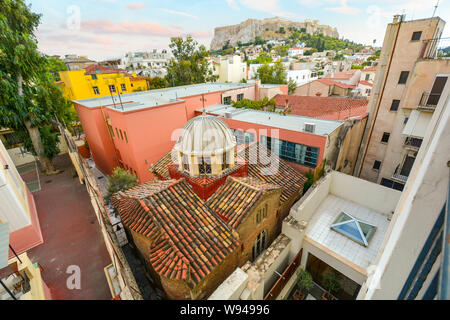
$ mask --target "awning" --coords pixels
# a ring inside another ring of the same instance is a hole
[[[424,138],[427,131],[428,125],[431,119],[433,114],[426,112],[422,112],[415,110],[413,110],[410,115],[407,123],[403,131],[403,134],[409,136]]]
[[[8,223],[0,223],[0,269],[4,268],[8,266],[9,246],[9,232]]]

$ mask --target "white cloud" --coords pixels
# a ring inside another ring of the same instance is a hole
[[[240,8],[235,1],[236,0],[226,0],[227,4],[234,10],[238,10],[236,11],[240,10]]]
[[[163,8],[159,9],[167,13],[175,15],[179,15],[195,19],[199,19],[199,17],[185,12],[172,10]]]
[[[355,15],[359,13],[360,13],[360,9],[355,7],[351,7],[347,5],[347,0],[341,0],[340,4],[342,5],[339,7],[329,7],[324,9],[330,11],[331,11],[342,14],[351,15]]]
[[[253,10],[265,12],[275,16],[277,16],[289,18],[293,18],[298,17],[297,15],[291,12],[283,11],[280,6],[279,1],[280,0],[241,0],[241,3],[247,7]]]

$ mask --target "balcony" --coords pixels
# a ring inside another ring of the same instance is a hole
[[[422,51],[420,57],[423,59],[450,59],[450,56],[448,52],[444,51],[444,48],[448,47],[450,43],[450,38],[446,37],[448,38],[437,38],[433,39],[423,40],[423,44]]]
[[[417,109],[420,111],[433,112],[436,108],[440,98],[441,94],[435,94],[427,92],[423,92],[422,96]]]
[[[423,140],[422,138],[408,137],[407,137],[404,143],[404,147],[407,149],[413,150],[414,151],[418,151],[422,144]]]

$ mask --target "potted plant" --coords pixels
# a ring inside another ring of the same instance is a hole
[[[333,296],[333,292],[335,293],[339,290],[339,286],[338,277],[336,273],[330,270],[324,274],[323,279],[327,291],[324,292],[322,296],[322,300],[333,300],[336,298]]]
[[[296,272],[297,276],[297,284],[298,290],[295,291],[294,296],[294,300],[304,300],[306,297],[309,291],[313,288],[314,284],[312,278],[312,277],[308,272],[303,269],[299,268]]]

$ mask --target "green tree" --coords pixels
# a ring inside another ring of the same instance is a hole
[[[136,186],[138,183],[136,175],[130,173],[119,167],[114,169],[112,175],[108,176],[108,180],[109,184],[107,189],[108,193],[105,200],[110,200],[113,194],[120,191],[125,191]]]
[[[307,56],[311,55],[316,52],[318,52],[318,49],[314,48],[310,49],[304,52],[304,55]]]
[[[287,56],[288,51],[288,47],[286,46],[277,46],[275,49],[276,53],[280,56],[283,57]]]
[[[287,79],[286,81],[287,75],[286,69],[281,61],[276,61],[273,65],[265,64],[259,67],[257,71],[257,75],[261,81],[262,84],[287,84]]]
[[[218,77],[213,75],[212,70],[209,70],[207,58],[210,54],[203,45],[199,45],[189,34],[185,39],[178,37],[171,38],[171,42],[169,46],[175,58],[169,62],[166,79],[171,86],[177,86],[194,84],[199,83],[212,82],[216,81]]]
[[[297,84],[294,80],[290,79],[288,82],[288,93],[290,96],[293,92],[294,94],[295,89],[297,88]]]
[[[56,173],[51,160],[47,155],[52,153],[46,147],[41,136],[42,129],[51,125],[52,120],[68,120],[70,112],[68,110],[69,103],[63,98],[61,90],[54,82],[54,75],[51,71],[52,61],[47,57],[39,53],[37,49],[37,42],[34,33],[39,24],[41,16],[32,12],[24,0],[0,0],[0,106],[0,126],[11,128],[17,132],[28,135],[34,150],[46,174]]]
[[[152,78],[148,78],[148,80],[150,87],[151,91],[153,89],[158,89],[170,87],[168,82],[165,78],[157,77],[158,76]]]
[[[67,66],[62,60],[55,58],[51,57],[47,57],[48,65],[49,72],[52,74],[54,81],[59,81],[61,80],[59,74],[59,72],[66,71],[68,70]]]

